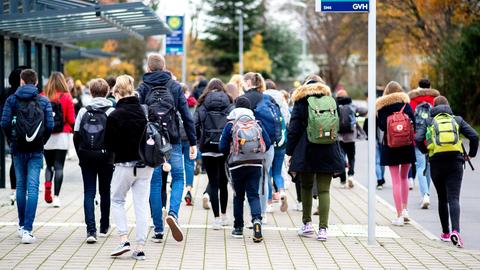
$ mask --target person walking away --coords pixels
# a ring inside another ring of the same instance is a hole
[[[226,214],[228,199],[228,181],[225,169],[226,156],[219,150],[220,137],[224,128],[227,123],[227,116],[233,108],[231,97],[226,93],[225,86],[221,80],[214,78],[210,81],[200,97],[198,101],[198,105],[194,118],[197,137],[199,148],[202,154],[202,158],[208,178],[208,190],[211,206],[214,215],[214,219],[212,226],[214,230],[218,230],[228,225],[228,219]],[[220,210],[219,207],[219,195],[220,197]]]
[[[187,192],[184,198],[187,206],[191,206],[193,201],[192,190],[193,187],[195,160],[191,160],[189,156],[190,144],[182,122],[180,119],[180,132],[182,148],[184,168],[185,168],[185,184]],[[193,116],[197,105],[197,101],[191,94],[188,85],[181,83],[182,91],[186,98],[190,113],[193,118]]]
[[[312,222],[312,194],[313,186],[316,180],[318,196],[319,228],[317,240],[326,242],[330,205],[330,186],[333,175],[345,171],[345,160],[337,138],[339,121],[336,102],[332,96],[330,89],[319,76],[309,76],[312,78],[303,85],[296,89],[292,96],[294,103],[289,126],[286,153],[290,158],[289,172],[295,175],[300,175],[303,207],[302,216],[302,224],[298,232],[300,236],[311,236],[315,232]]]
[[[384,133],[384,138],[381,153],[381,165],[388,166],[391,173],[393,194],[397,215],[392,224],[396,226],[401,226],[409,222],[408,205],[408,195],[409,191],[408,182],[408,174],[411,164],[415,162],[415,154],[413,142],[414,122],[414,112],[409,104],[410,100],[407,94],[403,92],[402,88],[398,82],[391,81],[386,86],[382,97],[376,100],[377,120],[378,126]]]
[[[113,220],[116,224],[118,233],[120,237],[120,244],[109,254],[113,257],[117,257],[131,250],[131,246],[128,240],[128,232],[125,202],[128,190],[131,190],[133,197],[133,205],[135,213],[136,246],[132,255],[133,259],[141,260],[145,260],[145,253],[143,249],[146,241],[148,229],[148,197],[153,168],[146,166],[141,160],[139,153],[139,147],[147,121],[145,114],[135,94],[133,78],[127,75],[121,75],[117,79],[114,89],[114,95],[117,100],[117,106],[115,110],[108,115],[105,136],[105,142],[106,150],[114,154],[114,160],[115,168],[111,183],[111,207]]]
[[[275,103],[274,99],[269,96],[263,94],[266,89],[266,85],[262,75],[258,73],[249,72],[243,77],[244,81],[244,87],[246,89],[244,96],[248,98],[251,106],[250,108],[254,113],[255,117],[265,128],[269,136],[272,143],[271,147],[267,149],[265,156],[263,176],[259,188],[260,200],[263,218],[262,219],[263,224],[267,224],[267,217],[266,213],[268,202],[268,182],[266,178],[271,169],[274,157],[274,144],[279,143],[282,138],[282,123],[283,123],[279,106]]]
[[[268,174],[269,198],[267,209],[267,212],[272,211],[272,190],[273,190],[271,178],[272,178],[280,195],[280,201],[281,203],[280,210],[285,213],[288,209],[287,196],[285,190],[285,182],[282,174],[282,170],[285,157],[285,151],[287,135],[287,128],[290,121],[290,112],[288,108],[288,104],[283,93],[279,90],[277,90],[276,84],[271,80],[266,80],[266,85],[267,89],[264,93],[268,96],[272,97],[280,109],[282,120],[282,138],[279,143],[274,144],[274,156],[271,168]]]
[[[433,102],[436,97],[440,95],[439,91],[430,88],[430,83],[428,79],[423,79],[419,81],[419,86],[417,89],[411,90],[408,94],[410,98],[410,105],[414,111],[415,121],[415,129],[419,130],[421,126],[425,128],[426,122],[430,117],[430,112],[433,107]],[[421,209],[428,209],[430,204],[430,187],[431,175],[426,156],[419,150],[418,146],[415,146],[416,164],[415,162],[416,170],[416,174],[418,179],[419,189],[422,200],[420,204]]]
[[[354,188],[355,159],[356,150],[355,145],[355,141],[362,138],[363,133],[359,135],[360,130],[357,126],[357,116],[366,114],[366,110],[354,105],[351,98],[345,89],[337,90],[336,99],[339,108],[338,112],[340,121],[339,128],[339,137],[340,145],[348,161],[348,179],[347,176],[347,172],[343,171],[340,176],[342,188]]]
[[[16,90],[20,87],[20,75],[22,71],[30,67],[24,66],[19,66],[11,71],[9,75],[8,81],[10,86],[5,92],[1,93],[0,102],[0,112],[3,112],[3,109],[6,102],[7,98],[14,94],[15,94]],[[11,162],[10,167],[9,173],[10,183],[10,187],[11,191],[10,196],[11,205],[14,205],[16,198],[16,177],[15,173],[14,162]],[[7,139],[7,144],[11,146],[11,142],[8,142],[8,136]],[[0,117],[1,119],[1,114]]]
[[[417,131],[415,139],[417,146],[421,152],[428,155],[431,166],[431,173],[433,182],[437,191],[438,201],[438,211],[442,229],[442,233],[440,237],[442,241],[450,241],[457,247],[461,248],[465,245],[460,234],[460,205],[459,201],[465,161],[474,158],[477,153],[479,141],[479,135],[462,117],[454,115],[446,98],[440,95],[434,99],[434,106],[430,113],[431,118],[427,120],[427,126],[421,126]],[[469,152],[465,152],[462,142],[461,135],[469,140]]]
[[[166,66],[164,57],[159,54],[151,54],[147,60],[148,71],[143,77],[143,81],[137,90],[141,104],[146,104],[149,108],[153,106],[156,111],[162,115],[162,122],[167,126],[169,138],[169,142],[172,146],[172,151],[168,161],[172,166],[171,171],[172,181],[171,185],[170,206],[167,216],[165,220],[172,231],[173,238],[177,241],[183,241],[183,233],[178,223],[178,219],[181,201],[183,197],[184,183],[184,169],[182,159],[182,148],[179,131],[179,120],[176,112],[179,112],[190,144],[190,159],[195,159],[197,155],[196,141],[194,124],[185,96],[182,91],[180,84],[173,79],[171,73],[165,70]],[[162,182],[168,179],[162,179],[162,167],[155,168],[151,183],[150,199],[155,229],[155,234],[153,237],[163,237],[163,217],[161,192]]]
[[[228,155],[228,168],[230,172],[232,184],[234,192],[233,206],[234,214],[234,228],[230,235],[235,238],[243,238],[243,229],[244,225],[243,214],[245,196],[246,194],[249,203],[251,214],[251,221],[253,225],[253,242],[258,243],[263,241],[261,208],[259,198],[259,183],[261,180],[263,167],[262,163],[264,159],[266,149],[270,147],[271,143],[269,137],[260,121],[256,121],[248,98],[241,96],[236,100],[235,109],[231,111],[227,118],[229,120],[222,133],[219,147],[222,153],[226,156]]]
[[[100,223],[100,232],[99,236],[106,237],[110,225],[109,221],[110,215],[110,187],[113,171],[113,153],[106,150],[105,139],[106,125],[108,116],[114,109],[111,102],[105,98],[109,91],[109,87],[106,81],[102,79],[92,79],[89,84],[90,89],[93,99],[89,106],[80,109],[75,122],[74,131],[74,141],[75,149],[79,158],[79,162],[82,174],[84,190],[84,211],[87,234],[86,242],[90,244],[97,242],[97,230],[95,220],[95,199],[98,177],[98,185],[100,197],[100,210],[101,214]]]
[[[27,244],[35,243],[36,239],[32,234],[33,224],[36,212],[38,200],[39,184],[40,172],[43,165],[43,152],[44,142],[48,140],[54,125],[51,105],[48,99],[38,94],[38,90],[36,86],[38,82],[36,72],[31,69],[25,69],[20,74],[20,86],[15,93],[7,99],[4,107],[0,124],[11,145],[11,151],[15,168],[17,180],[16,198],[19,223],[17,233],[20,238],[22,243]]]
[[[73,131],[73,126],[75,122],[75,114],[73,101],[67,86],[66,81],[62,73],[58,72],[53,72],[46,84],[44,94],[51,101],[54,120],[54,127],[51,136],[45,145],[45,149],[44,153],[46,162],[45,179],[45,191],[44,198],[47,203],[52,203],[53,207],[61,207],[61,202],[59,197],[63,179],[63,171],[70,140],[70,135]],[[52,200],[51,193],[52,185],[54,188],[54,196]]]

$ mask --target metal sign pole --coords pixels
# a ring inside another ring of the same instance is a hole
[[[376,153],[376,108],[375,104],[376,100],[376,0],[370,0],[369,3],[368,26],[368,136],[368,213],[368,244],[373,246],[376,242],[375,237],[375,219],[376,209],[375,205],[376,201],[376,177],[375,173],[376,159],[375,157]]]

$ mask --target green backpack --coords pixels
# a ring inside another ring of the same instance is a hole
[[[308,141],[315,144],[331,144],[335,142],[337,138],[339,126],[339,119],[336,102],[334,98],[330,96],[326,96],[318,97],[312,96],[307,99],[308,103],[308,114],[307,133]]]
[[[454,116],[446,113],[440,113],[434,117],[432,122],[430,126],[428,126],[426,134],[427,146],[429,153],[430,157],[438,153],[447,152],[459,152],[463,153],[462,145],[462,141],[460,137],[459,126],[456,121]]]

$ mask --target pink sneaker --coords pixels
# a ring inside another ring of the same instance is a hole
[[[320,228],[317,236],[317,240],[320,241],[327,241],[327,229],[325,228]]]
[[[450,238],[451,237],[450,233],[442,233],[440,236],[441,241],[445,242],[449,242],[451,241]]]
[[[301,236],[308,237],[314,234],[315,231],[313,226],[311,222],[306,223],[308,224],[303,224],[298,231],[298,235]]]
[[[463,240],[462,239],[459,233],[455,230],[451,233],[450,237],[450,241],[451,240],[453,244],[459,248],[463,248],[464,246]]]

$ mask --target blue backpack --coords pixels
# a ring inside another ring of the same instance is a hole
[[[285,121],[282,115],[279,107],[273,99],[268,95],[264,95],[263,100],[258,103],[254,111],[255,118],[260,121],[267,132],[272,143],[275,147],[279,147],[283,145],[286,141],[284,137],[286,129]]]

